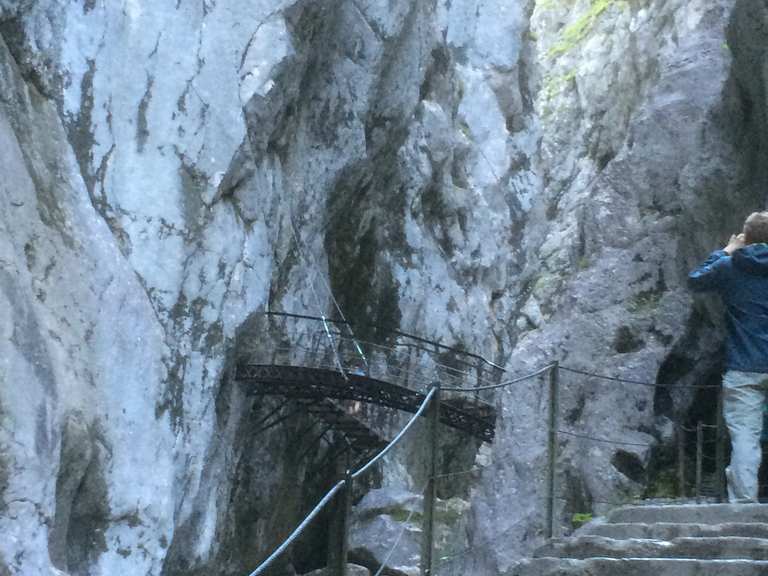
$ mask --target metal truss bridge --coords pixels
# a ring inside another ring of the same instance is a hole
[[[245,385],[251,394],[277,396],[298,402],[299,407],[325,422],[328,428],[343,435],[348,446],[359,453],[370,453],[386,445],[388,440],[381,437],[367,421],[365,405],[376,405],[413,413],[422,405],[429,390],[437,383],[446,388],[479,388],[498,383],[502,373],[501,368],[476,355],[401,332],[386,332],[386,346],[353,338],[351,328],[346,322],[318,317],[284,313],[264,313],[237,335],[235,379]],[[495,408],[481,398],[479,392],[470,395],[464,394],[451,396],[450,392],[442,393],[439,411],[441,423],[487,443],[494,439]]]

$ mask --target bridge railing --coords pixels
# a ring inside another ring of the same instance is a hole
[[[361,375],[423,392],[438,380],[444,388],[481,388],[499,383],[504,369],[477,355],[399,331],[382,332],[387,335],[386,343],[376,343],[355,338],[349,325],[343,321],[293,314],[273,312],[258,316],[247,328],[238,332],[236,345],[238,358],[252,364],[296,366],[337,371],[347,374]],[[483,403],[480,392],[474,395],[474,402]]]

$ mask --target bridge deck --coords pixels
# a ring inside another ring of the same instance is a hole
[[[326,368],[241,363],[236,368],[236,379],[253,384],[253,393],[261,395],[276,395],[300,399],[316,399],[357,400],[415,413],[424,400],[426,394],[362,374],[347,373],[347,379],[338,371]],[[490,405],[464,397],[444,399],[440,407],[440,420],[443,424],[468,433],[484,442],[492,442],[495,431],[495,411]]]

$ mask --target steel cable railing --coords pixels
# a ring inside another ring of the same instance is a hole
[[[595,442],[617,445],[623,445],[641,447],[650,447],[654,444],[644,443],[639,443],[623,441],[616,441],[608,439],[589,436],[590,435],[576,433],[569,431],[558,429],[557,434],[573,437],[575,438],[589,440]]]
[[[483,390],[487,390],[503,388],[511,385],[520,383],[529,380],[546,373],[553,368],[554,364],[550,364],[529,374],[524,375],[501,383],[491,385],[481,386],[471,388],[443,387],[441,390],[457,392],[475,392]]]
[[[364,474],[377,463],[383,459],[385,455],[393,449],[400,441],[423,413],[432,401],[435,396],[437,388],[433,388],[427,395],[419,409],[391,442],[372,459],[355,472],[351,474],[352,479],[356,479]]]
[[[331,488],[312,510],[297,527],[270,556],[261,563],[249,576],[259,576],[265,572],[277,558],[279,558],[302,533],[312,521],[344,486],[346,481],[341,480]]]
[[[598,379],[653,388],[695,389],[719,389],[720,385],[691,385],[663,383],[654,383],[643,381],[599,374],[583,370],[561,365],[560,370],[593,378]]]
[[[550,404],[548,460],[548,493],[546,497],[548,504],[547,517],[545,521],[547,535],[552,537],[554,530],[555,500],[563,500],[556,492],[555,470],[558,458],[558,437],[566,436],[577,440],[617,446],[624,446],[645,449],[652,449],[659,445],[657,441],[645,442],[637,442],[601,437],[585,432],[564,429],[558,426],[559,416],[559,386],[557,376],[560,372],[574,374],[592,379],[614,382],[627,385],[655,388],[690,390],[719,390],[721,386],[660,383],[654,383],[633,378],[626,378],[607,375],[553,363],[526,375],[488,387],[496,389],[527,381],[537,376],[548,374],[550,383]],[[720,418],[717,424],[699,424],[697,441],[695,490],[698,498],[704,491],[704,461],[716,462],[714,475],[716,486],[715,491],[718,498],[722,497],[724,486],[722,480],[722,474],[724,470],[723,453],[723,426]],[[685,495],[687,481],[683,457],[678,457],[681,461],[679,475],[680,494]],[[715,430],[715,439],[703,440],[701,429]],[[703,453],[703,446],[716,446],[717,455],[713,457]],[[679,437],[686,432],[697,432],[697,428],[692,429],[679,424],[677,428]],[[628,502],[611,502],[590,498],[593,503],[624,505]],[[453,391],[467,393],[474,392],[476,388],[448,388]]]

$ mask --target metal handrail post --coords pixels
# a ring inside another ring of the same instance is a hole
[[[723,404],[723,390],[721,387],[718,392],[716,430],[716,453],[715,457],[716,463],[716,486],[718,502],[723,502],[725,494],[725,449],[724,442],[725,438],[724,431]]]
[[[696,454],[696,496],[697,500],[702,496],[702,480],[703,446],[703,422],[698,421],[696,431],[697,435]]]
[[[685,469],[686,465],[685,438],[685,427],[680,423],[677,428],[677,443],[678,473],[679,493],[680,497],[684,498],[687,492],[686,479],[686,473]]]
[[[330,573],[334,576],[346,576],[348,559],[349,541],[349,533],[353,486],[353,480],[350,470],[346,468],[344,478],[344,485],[339,496],[339,500],[336,511],[335,528],[335,540],[330,543],[331,547],[329,561]]]
[[[548,448],[547,493],[546,528],[545,533],[547,538],[552,538],[554,534],[555,500],[556,484],[557,444],[558,415],[559,407],[559,384],[558,380],[559,370],[559,362],[555,361],[552,365],[549,372]]]
[[[476,367],[476,378],[477,382],[476,387],[478,388],[483,385],[483,366],[480,362]],[[475,391],[474,395],[477,400],[479,397],[479,391]]]
[[[340,565],[338,572],[338,576],[346,576],[348,559],[349,541],[349,534],[351,514],[351,510],[353,491],[353,480],[350,471],[348,467],[345,473],[345,488],[343,494],[343,525],[340,530],[341,550],[339,561]]]
[[[424,496],[422,556],[421,567],[421,576],[431,576],[433,572],[434,534],[434,511],[436,500],[436,487],[438,444],[438,433],[440,409],[440,381],[433,384],[434,393],[430,407],[429,430],[429,445],[430,449],[429,462],[429,476]]]

